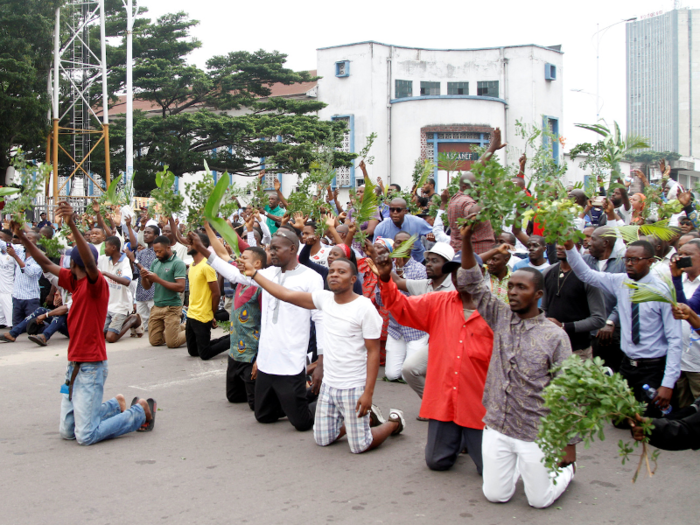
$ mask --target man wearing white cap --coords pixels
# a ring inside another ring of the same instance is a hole
[[[400,278],[396,273],[392,273],[392,277],[399,290],[406,292],[411,296],[415,296],[435,292],[456,291],[449,273],[445,265],[454,259],[455,253],[450,244],[443,242],[437,242],[431,249],[424,252],[427,279],[408,280]],[[428,362],[428,341],[421,349],[407,355],[402,368],[402,377],[422,399]]]

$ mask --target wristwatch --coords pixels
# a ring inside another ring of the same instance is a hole
[[[606,323],[607,326],[611,326],[614,327],[614,322],[611,320],[607,320]]]

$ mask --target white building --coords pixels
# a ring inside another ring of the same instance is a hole
[[[318,99],[329,105],[319,113],[322,119],[345,119],[349,129],[345,144],[346,151],[358,152],[363,148],[370,133],[377,133],[377,138],[370,153],[376,160],[369,168],[371,178],[381,176],[387,183],[397,183],[410,190],[412,171],[417,158],[433,158],[436,163],[440,152],[457,152],[464,161],[460,168],[466,171],[473,161],[472,146],[487,146],[491,131],[501,127],[503,141],[509,144],[500,157],[507,164],[515,164],[524,149],[524,141],[516,135],[516,122],[520,121],[527,125],[545,125],[558,135],[563,115],[562,73],[563,55],[559,47],[530,45],[464,50],[443,50],[411,48],[372,42],[364,42],[318,49]],[[338,184],[347,187],[360,183],[361,173],[356,179],[354,168],[339,171]],[[446,185],[446,174],[439,173],[438,190]],[[559,143],[554,141],[553,153],[559,159]]]

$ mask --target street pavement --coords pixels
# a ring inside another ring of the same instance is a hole
[[[151,348],[145,339],[127,339],[108,346],[109,370],[104,399],[123,393],[128,402],[133,396],[154,397],[158,403],[157,423],[153,433],[133,433],[86,448],[58,437],[60,390],[65,375],[67,340],[58,333],[44,349],[20,337],[17,343],[0,343],[0,392],[3,402],[0,430],[0,524],[23,524],[242,523],[261,524],[377,523],[582,524],[687,524],[700,522],[697,498],[700,475],[698,452],[661,452],[657,473],[651,479],[642,474],[635,485],[630,481],[637,461],[622,466],[617,454],[618,439],[630,440],[629,432],[608,428],[605,442],[595,442],[589,450],[579,447],[577,475],[565,494],[547,510],[529,508],[520,481],[513,500],[506,504],[490,504],[481,493],[481,481],[469,456],[461,456],[451,471],[431,472],[424,463],[427,423],[416,421],[420,401],[407,385],[378,381],[373,400],[387,413],[393,407],[405,409],[408,426],[402,435],[391,438],[376,451],[361,455],[351,455],[346,439],[325,449],[314,444],[312,432],[298,433],[286,420],[266,425],[257,423],[247,404],[232,405],[225,398],[226,354],[206,362],[188,356],[186,349]]]

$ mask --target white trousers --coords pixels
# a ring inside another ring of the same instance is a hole
[[[0,293],[0,325],[12,326],[12,313],[13,309],[12,300],[12,293]]]
[[[426,379],[428,359],[428,344],[413,353],[407,356],[404,362],[402,370],[402,377],[407,383],[419,396],[422,400]]]
[[[136,301],[136,311],[141,318],[142,322],[139,328],[135,329],[136,330],[132,329],[132,332],[137,333],[143,333],[148,331],[148,322],[150,315],[151,308],[154,306],[154,301]]]
[[[556,478],[557,484],[553,483],[554,478],[541,461],[543,453],[535,442],[528,442],[512,438],[487,427],[483,430],[482,447],[483,469],[483,493],[490,502],[507,502],[513,496],[518,478],[522,476],[526,495],[529,505],[536,508],[545,508],[551,505],[566,489],[574,476],[572,465],[566,467]]]
[[[427,334],[419,339],[414,341],[406,342],[402,337],[398,340],[389,335],[387,339],[386,348],[385,376],[392,381],[401,378],[403,365],[405,360],[416,352],[428,345],[429,335]]]

